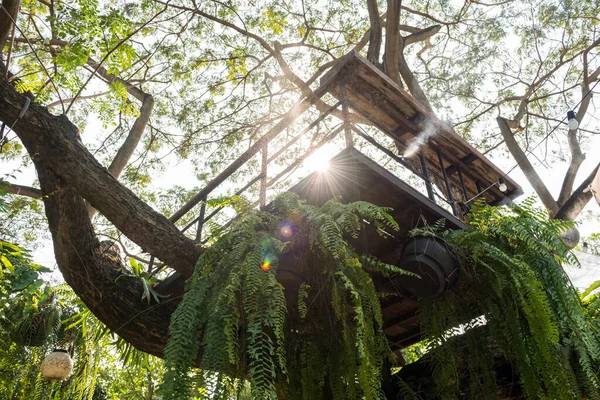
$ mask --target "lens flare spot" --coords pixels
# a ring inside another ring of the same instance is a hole
[[[261,270],[264,271],[269,271],[270,269],[270,262],[266,261],[264,261],[261,266]]]
[[[286,239],[291,237],[293,233],[291,227],[287,226],[283,226],[280,228],[280,232],[279,232],[282,237],[286,238]]]
[[[278,232],[281,239],[290,239],[293,235],[295,231],[294,226],[292,222],[288,220],[285,220],[280,224]]]

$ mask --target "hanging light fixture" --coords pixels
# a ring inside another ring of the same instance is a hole
[[[576,120],[575,112],[573,111],[568,111],[567,114],[568,126],[569,130],[574,130],[578,129],[579,125],[579,123],[577,119]]]
[[[587,242],[583,242],[582,249],[580,250],[584,253],[588,253],[589,249],[588,243]]]
[[[56,382],[65,379],[71,375],[73,367],[73,361],[66,350],[56,349],[54,351],[46,356],[41,365],[41,375],[47,380],[51,382]]]
[[[498,181],[498,189],[502,192],[506,192],[507,190],[507,186],[503,178],[499,178]]]

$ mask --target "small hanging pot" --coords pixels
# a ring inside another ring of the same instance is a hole
[[[56,349],[54,351],[46,356],[41,365],[41,375],[47,380],[51,382],[56,382],[67,378],[71,375],[73,368],[73,361],[66,350]]]
[[[405,242],[401,258],[398,266],[403,269],[415,273],[421,277],[402,276],[399,280],[400,285],[406,290],[417,297],[429,299],[439,297],[447,291],[457,282],[459,273],[459,265],[448,248],[447,244],[440,238],[429,236],[416,236],[409,239]]]

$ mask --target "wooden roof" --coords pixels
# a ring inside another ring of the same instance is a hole
[[[435,133],[426,139],[422,148],[429,168],[441,176],[441,168],[438,156],[438,150],[443,158],[446,172],[455,186],[459,184],[456,172],[459,168],[463,174],[469,197],[477,195],[481,190],[493,186],[483,194],[490,204],[502,203],[505,199],[517,197],[523,193],[521,187],[447,125],[438,119],[381,71],[354,50],[340,59],[336,64],[321,80],[321,87],[343,101],[341,89],[344,86],[349,107],[370,123],[397,141],[402,154],[418,136],[427,129],[433,129]],[[505,193],[499,191],[496,183],[500,178],[504,179],[508,189]]]

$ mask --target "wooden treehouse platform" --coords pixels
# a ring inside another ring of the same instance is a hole
[[[271,130],[202,190],[171,218],[174,222],[202,201],[197,217],[188,222],[184,230],[196,225],[196,239],[202,244],[202,231],[204,224],[218,213],[222,206],[207,214],[206,201],[211,192],[254,155],[262,151],[261,172],[235,194],[240,195],[253,185],[260,183],[258,206],[266,207],[267,189],[288,173],[300,165],[311,153],[343,131],[346,138],[347,148],[334,157],[327,172],[311,174],[290,189],[312,204],[319,205],[333,197],[339,197],[344,202],[363,200],[392,209],[391,214],[399,224],[400,230],[383,238],[372,229],[353,243],[358,251],[374,255],[384,262],[395,264],[399,262],[403,246],[411,229],[444,219],[448,228],[459,229],[466,227],[461,219],[474,199],[483,198],[490,204],[501,204],[523,193],[521,187],[444,123],[440,121],[406,92],[355,51],[344,56],[322,79],[320,87],[311,95],[295,105],[288,116],[277,126],[284,129],[290,125],[307,109],[328,94],[338,99],[336,104],[327,108],[316,120],[276,151],[266,146],[276,135]],[[417,312],[417,298],[401,287],[404,276],[383,277],[372,276],[378,290],[394,293],[381,301],[385,333],[392,349],[399,349],[420,340],[420,326]],[[269,180],[268,166],[290,146],[326,118],[333,118],[332,114],[340,109],[345,118],[342,128],[336,130]],[[374,148],[422,183],[423,193],[353,147],[353,141]],[[157,286],[158,292],[176,295],[182,292],[185,278],[176,273]],[[391,149],[381,145],[368,132],[374,127],[394,140],[395,148]],[[352,112],[363,123],[350,123],[348,117]],[[498,184],[502,179],[508,190],[501,192]]]
[[[321,87],[338,98],[367,122],[375,126],[395,141],[401,156],[417,141],[421,141],[420,150],[411,157],[419,160],[421,172],[426,178],[433,173],[443,180],[445,175],[451,183],[450,194],[444,186],[446,198],[451,201],[461,199],[465,201],[489,188],[482,196],[491,204],[497,204],[523,194],[521,187],[447,125],[435,117],[413,98],[409,93],[402,89],[385,74],[356,52],[352,51],[343,57],[338,62],[321,80]],[[508,187],[506,192],[501,192],[495,184],[502,177]],[[422,168],[424,163],[428,168]]]

